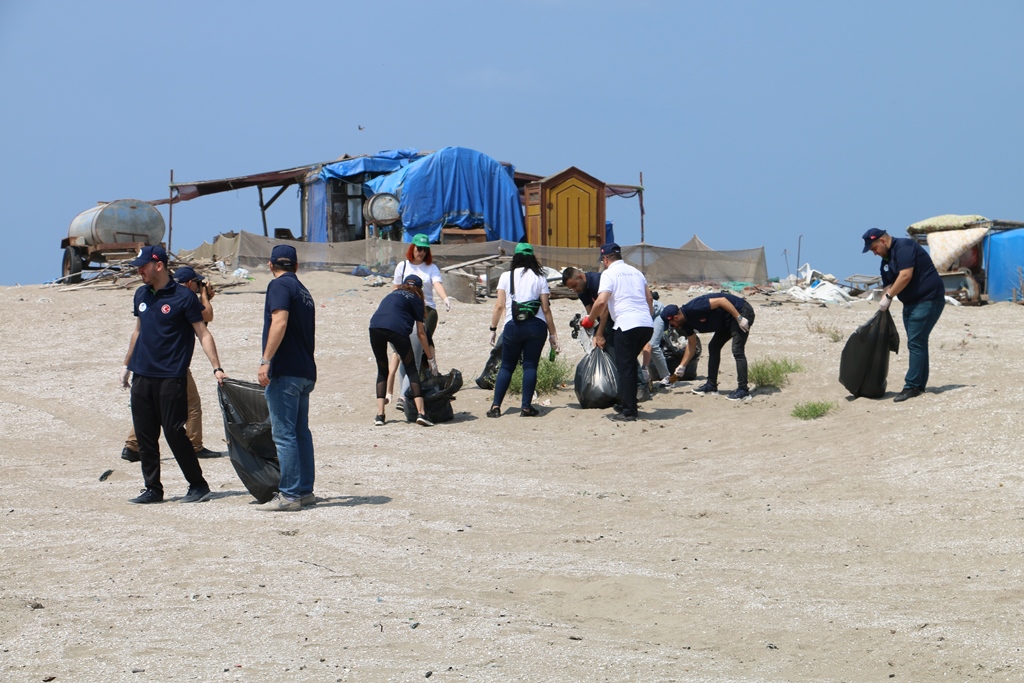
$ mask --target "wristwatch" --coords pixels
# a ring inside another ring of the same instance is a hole
[[[268,365],[272,362],[269,360],[263,359],[261,358],[259,365],[261,366],[266,365]]]

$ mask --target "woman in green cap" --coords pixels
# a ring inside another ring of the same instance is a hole
[[[426,306],[424,321],[428,342],[432,352],[431,356],[436,357],[433,335],[438,323],[438,315],[434,297],[435,290],[440,297],[448,313],[451,311],[451,304],[442,283],[442,278],[439,268],[433,263],[429,239],[425,234],[420,233],[415,235],[406,252],[406,259],[397,265],[393,281],[394,289],[397,289],[408,275],[416,275],[422,280],[424,300]],[[388,380],[387,400],[389,401],[394,389],[396,374],[399,379],[400,387],[400,397],[396,403],[397,410],[404,410],[403,396],[409,385],[405,367],[401,362],[397,353],[391,355]],[[425,351],[421,346],[418,337],[414,333],[410,336],[417,368]]]
[[[503,320],[502,337],[502,362],[495,381],[495,393],[487,417],[496,418],[501,416],[501,404],[507,391],[514,371],[521,358],[523,369],[521,417],[536,417],[540,412],[531,404],[537,381],[537,370],[546,335],[553,350],[558,351],[557,335],[549,304],[549,288],[545,273],[534,254],[533,247],[527,243],[518,243],[515,249],[510,270],[500,276],[497,287],[497,300],[493,309],[490,327],[490,344],[495,345],[499,321]]]

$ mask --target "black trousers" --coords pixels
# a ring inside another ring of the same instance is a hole
[[[615,331],[615,349],[614,358],[616,367],[619,396],[619,403],[623,410],[623,415],[636,416],[638,410],[637,391],[637,377],[639,366],[637,357],[651,338],[653,333],[653,327],[646,326]]]
[[[738,322],[729,316],[725,327],[716,331],[709,343],[708,382],[717,386],[717,381],[721,357],[721,351],[727,340],[732,339],[731,349],[737,368],[737,383],[739,389],[748,390],[748,368],[745,353],[745,345],[750,333],[741,331]],[[742,317],[746,317],[752,327],[755,319],[755,314],[751,305],[746,301],[738,311]]]
[[[182,472],[190,487],[203,488],[208,486],[184,426],[188,412],[186,376],[171,378],[157,378],[134,375],[131,388],[131,406],[133,423],[139,447],[139,453],[144,481],[147,488],[163,492],[160,475],[159,435],[162,427],[164,436]]]
[[[369,333],[371,348],[377,364],[376,397],[380,399],[386,398],[386,389],[389,367],[387,347],[389,343],[393,346],[405,368],[410,384],[410,390],[413,397],[418,397],[422,395],[419,379],[418,360],[414,358],[414,354],[409,337],[384,328],[370,328]]]

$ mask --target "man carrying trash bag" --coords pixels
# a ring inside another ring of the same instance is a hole
[[[862,253],[870,251],[881,258],[880,271],[884,292],[878,307],[880,311],[887,311],[894,297],[898,297],[903,305],[903,318],[907,339],[909,363],[903,389],[893,400],[898,403],[919,396],[926,388],[929,372],[928,342],[930,334],[941,315],[945,304],[945,287],[928,253],[912,239],[891,237],[884,230],[872,229],[863,234],[864,245]]]

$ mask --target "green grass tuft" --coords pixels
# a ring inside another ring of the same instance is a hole
[[[777,360],[769,357],[749,364],[748,373],[749,380],[758,387],[782,388],[788,381],[788,374],[798,372],[803,369],[799,363],[786,359]]]
[[[555,393],[567,382],[572,371],[568,363],[559,356],[552,363],[545,355],[541,358],[538,369],[536,393],[541,395]],[[522,394],[523,366],[519,364],[514,372],[510,383],[509,392],[515,394]]]
[[[807,328],[810,332],[823,335],[832,342],[838,342],[843,340],[844,336],[842,332],[836,325],[823,323],[819,321],[814,321],[809,315],[808,319]]]
[[[813,420],[824,416],[829,413],[832,409],[838,408],[838,404],[834,402],[819,401],[817,402],[808,402],[796,405],[791,414],[794,417],[804,420]]]

